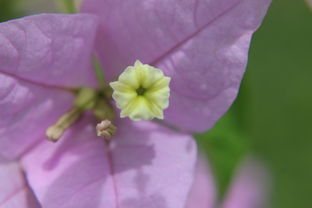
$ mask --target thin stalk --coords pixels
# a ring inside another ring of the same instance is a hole
[[[77,13],[76,5],[75,4],[75,0],[60,0],[58,1],[60,6],[61,10],[67,13]]]
[[[101,87],[103,89],[107,87],[107,83],[105,81],[104,75],[101,65],[96,57],[97,56],[93,56],[92,58],[93,68],[95,72],[98,83]]]

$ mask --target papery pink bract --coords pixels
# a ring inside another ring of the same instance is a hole
[[[19,163],[4,161],[0,161],[0,206],[3,208],[16,208],[14,207],[23,208],[41,208],[32,192],[24,180],[24,176],[22,171],[18,164]]]
[[[43,14],[2,23],[1,22],[0,31],[0,136],[1,140],[0,151],[4,156],[11,159],[20,155],[39,141],[41,141],[47,127],[53,124],[72,104],[73,96],[69,93],[51,86],[76,86],[88,84],[95,85],[95,77],[90,66],[90,57],[94,42],[94,37],[97,24],[96,17],[89,15],[51,15]]]
[[[268,194],[269,188],[268,184],[269,180],[266,169],[258,161],[249,158],[242,162],[238,168],[227,193],[221,203],[217,202],[215,181],[212,176],[211,171],[205,159],[198,157],[195,179],[192,187],[190,193],[186,208],[216,208],[214,207],[223,208],[264,208],[268,203]]]
[[[51,125],[67,110],[71,107],[73,96],[66,92],[59,90],[36,85],[32,83],[10,76],[4,74],[0,74],[0,124],[0,138],[1,142],[0,149],[0,153],[8,159],[14,159],[21,156],[39,142],[42,142],[47,127]]]
[[[269,194],[270,188],[269,184],[270,180],[269,175],[263,164],[258,161],[251,158],[248,158],[240,164],[237,170],[229,190],[224,201],[223,200],[222,208],[264,208],[268,206],[269,200]]]
[[[92,72],[90,61],[90,56],[93,49],[94,41],[94,37],[97,27],[97,18],[92,15],[83,14],[77,15],[56,15],[42,14],[2,23],[0,29],[0,42],[1,46],[0,55],[0,71],[7,74],[43,85],[78,87],[85,85],[95,86],[96,82],[95,76]]]
[[[186,208],[214,208],[216,204],[217,198],[217,187],[211,170],[203,156],[204,155],[199,155],[197,159],[196,168],[195,172],[194,179],[188,198],[186,206]]]
[[[39,145],[22,159],[23,166],[29,175],[28,180],[44,207],[125,207],[130,208],[163,207],[184,207],[186,198],[193,179],[193,163],[196,159],[196,147],[191,137],[187,135],[177,133],[150,122],[143,122],[137,123],[122,121],[118,126],[120,130],[112,141],[110,148],[106,149],[103,141],[94,135],[94,126],[87,117],[65,135],[59,143],[55,144],[45,142]]]
[[[1,146],[0,151],[1,155],[9,159],[19,159],[21,165],[15,169],[17,175],[24,171],[26,176],[21,183],[27,184],[43,207],[111,207],[127,205],[129,207],[148,207],[155,203],[156,198],[163,206],[174,207],[183,207],[192,181],[196,150],[193,139],[190,135],[178,133],[150,122],[143,122],[134,124],[123,121],[116,122],[119,130],[110,146],[111,150],[105,149],[105,144],[103,140],[96,137],[95,130],[96,119],[86,114],[84,119],[67,131],[62,140],[57,145],[46,141],[44,130],[50,125],[63,113],[71,107],[73,100],[72,94],[63,90],[62,87],[88,84],[93,85],[94,75],[90,68],[89,62],[97,21],[95,17],[90,15],[36,15],[0,24],[1,46],[0,61],[2,68],[0,91],[1,123],[0,130]],[[32,207],[26,203],[30,196],[23,194],[21,198],[12,197],[15,203],[19,203],[19,207]],[[0,193],[7,196],[9,191],[0,189]],[[34,41],[39,34],[37,43]],[[178,202],[174,197],[179,197]]]
[[[81,11],[99,15],[100,25],[97,38],[96,50],[109,80],[116,78],[126,66],[133,64],[136,59],[149,64],[154,65],[163,70],[168,75],[172,77],[171,88],[170,106],[165,112],[165,120],[174,126],[196,132],[206,130],[212,126],[228,108],[236,96],[242,76],[245,70],[250,39],[253,32],[257,29],[263,18],[271,0],[184,0],[180,1],[172,0],[134,0],[130,1],[114,0],[85,0]]]

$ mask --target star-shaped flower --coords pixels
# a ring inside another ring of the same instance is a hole
[[[136,61],[134,67],[130,66],[120,75],[118,81],[112,82],[111,81],[110,85],[114,90],[112,96],[116,102],[117,107],[121,109],[121,118],[128,116],[133,120],[137,121],[142,120],[150,120],[154,118],[163,119],[163,109],[168,108],[169,103],[168,101],[170,92],[169,83],[171,78],[164,76],[161,70],[142,63],[140,61]]]

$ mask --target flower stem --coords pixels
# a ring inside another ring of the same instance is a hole
[[[105,81],[104,74],[100,63],[96,57],[97,56],[93,56],[92,58],[93,68],[95,72],[96,76],[98,82],[101,87],[101,88],[105,88],[107,87],[107,83]]]
[[[75,0],[59,0],[59,4],[62,10],[67,13],[77,13],[75,2]]]

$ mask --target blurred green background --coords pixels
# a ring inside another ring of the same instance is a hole
[[[273,187],[271,196],[272,208],[307,208],[312,206],[312,127],[312,33],[312,11],[304,1],[284,0],[274,0],[261,27],[254,35],[250,50],[248,67],[241,88],[240,94],[231,109],[217,124],[214,129],[203,135],[198,135],[199,141],[207,151],[210,159],[213,164],[220,186],[220,192],[224,193],[237,162],[247,153],[251,152],[266,163],[272,173]],[[206,141],[203,137],[207,137]]]
[[[248,67],[238,98],[228,112],[216,125],[213,129],[204,134],[196,135],[197,140],[203,150],[208,153],[210,161],[217,177],[221,196],[225,193],[236,166],[244,156],[251,153],[264,161],[271,173],[273,181],[271,199],[272,208],[306,208],[311,207],[312,181],[312,83],[312,11],[303,0],[274,0],[261,27],[254,35],[250,51]],[[0,22],[35,12],[46,12],[55,10],[52,5],[41,10],[39,3],[43,5],[42,1],[0,0]]]

